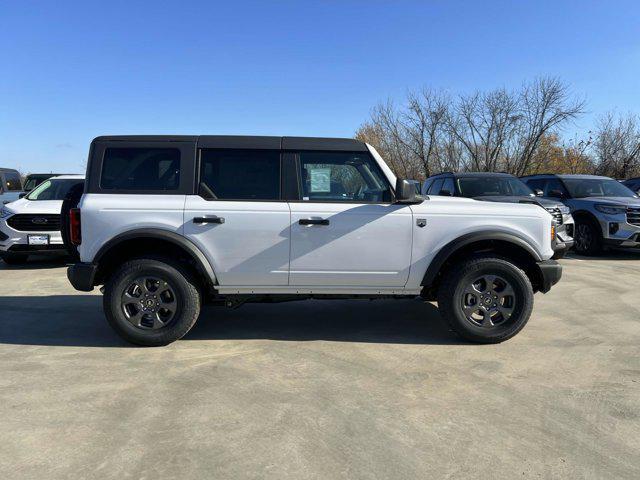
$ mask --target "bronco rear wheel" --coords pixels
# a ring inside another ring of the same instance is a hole
[[[103,303],[107,320],[120,336],[131,343],[146,346],[158,346],[168,344],[183,337],[194,325],[200,313],[201,297],[198,284],[190,273],[178,265],[164,259],[136,259],[123,264],[106,283]]]
[[[533,307],[533,291],[529,278],[520,268],[506,259],[495,257],[481,257],[464,260],[450,268],[444,277],[438,292],[438,304],[441,314],[455,332],[467,340],[482,343],[498,343],[513,337],[526,325]]]

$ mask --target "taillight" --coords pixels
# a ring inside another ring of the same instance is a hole
[[[70,220],[69,224],[70,230],[70,240],[73,245],[78,246],[80,245],[82,240],[81,231],[81,210],[78,208],[72,208],[69,212]]]

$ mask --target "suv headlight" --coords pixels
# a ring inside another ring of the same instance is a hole
[[[6,207],[2,207],[2,208],[0,211],[0,218],[2,218],[3,219],[8,217],[14,213]]]
[[[623,214],[626,212],[626,207],[622,206],[610,204],[594,204],[595,209],[602,213],[610,215],[614,215]]]
[[[568,215],[570,212],[570,208],[564,205],[562,205],[558,207],[560,211],[563,215]]]

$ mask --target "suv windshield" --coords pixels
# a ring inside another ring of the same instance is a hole
[[[476,177],[463,177],[457,179],[459,189],[463,197],[494,196],[534,196],[533,192],[528,186],[518,179],[509,177],[497,177],[480,176]]]
[[[44,182],[28,194],[25,198],[33,201],[56,200],[63,200],[70,188],[75,185],[83,183],[84,181],[80,179],[51,179]]]
[[[595,197],[637,197],[631,190],[617,181],[612,179],[588,178],[563,178],[563,181],[572,197],[576,198]]]

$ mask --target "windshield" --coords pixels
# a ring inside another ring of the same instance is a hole
[[[479,176],[477,177],[467,177],[457,178],[458,186],[462,196],[467,197],[492,196],[534,196],[534,194],[528,186],[518,179],[509,177],[497,177]]]
[[[637,197],[631,190],[619,182],[612,179],[588,178],[583,179],[577,178],[562,178],[571,196],[575,198],[596,197]]]
[[[83,183],[83,180],[75,179],[51,179],[42,183],[35,189],[28,194],[25,198],[33,201],[56,200],[63,200],[70,188],[75,185]]]

